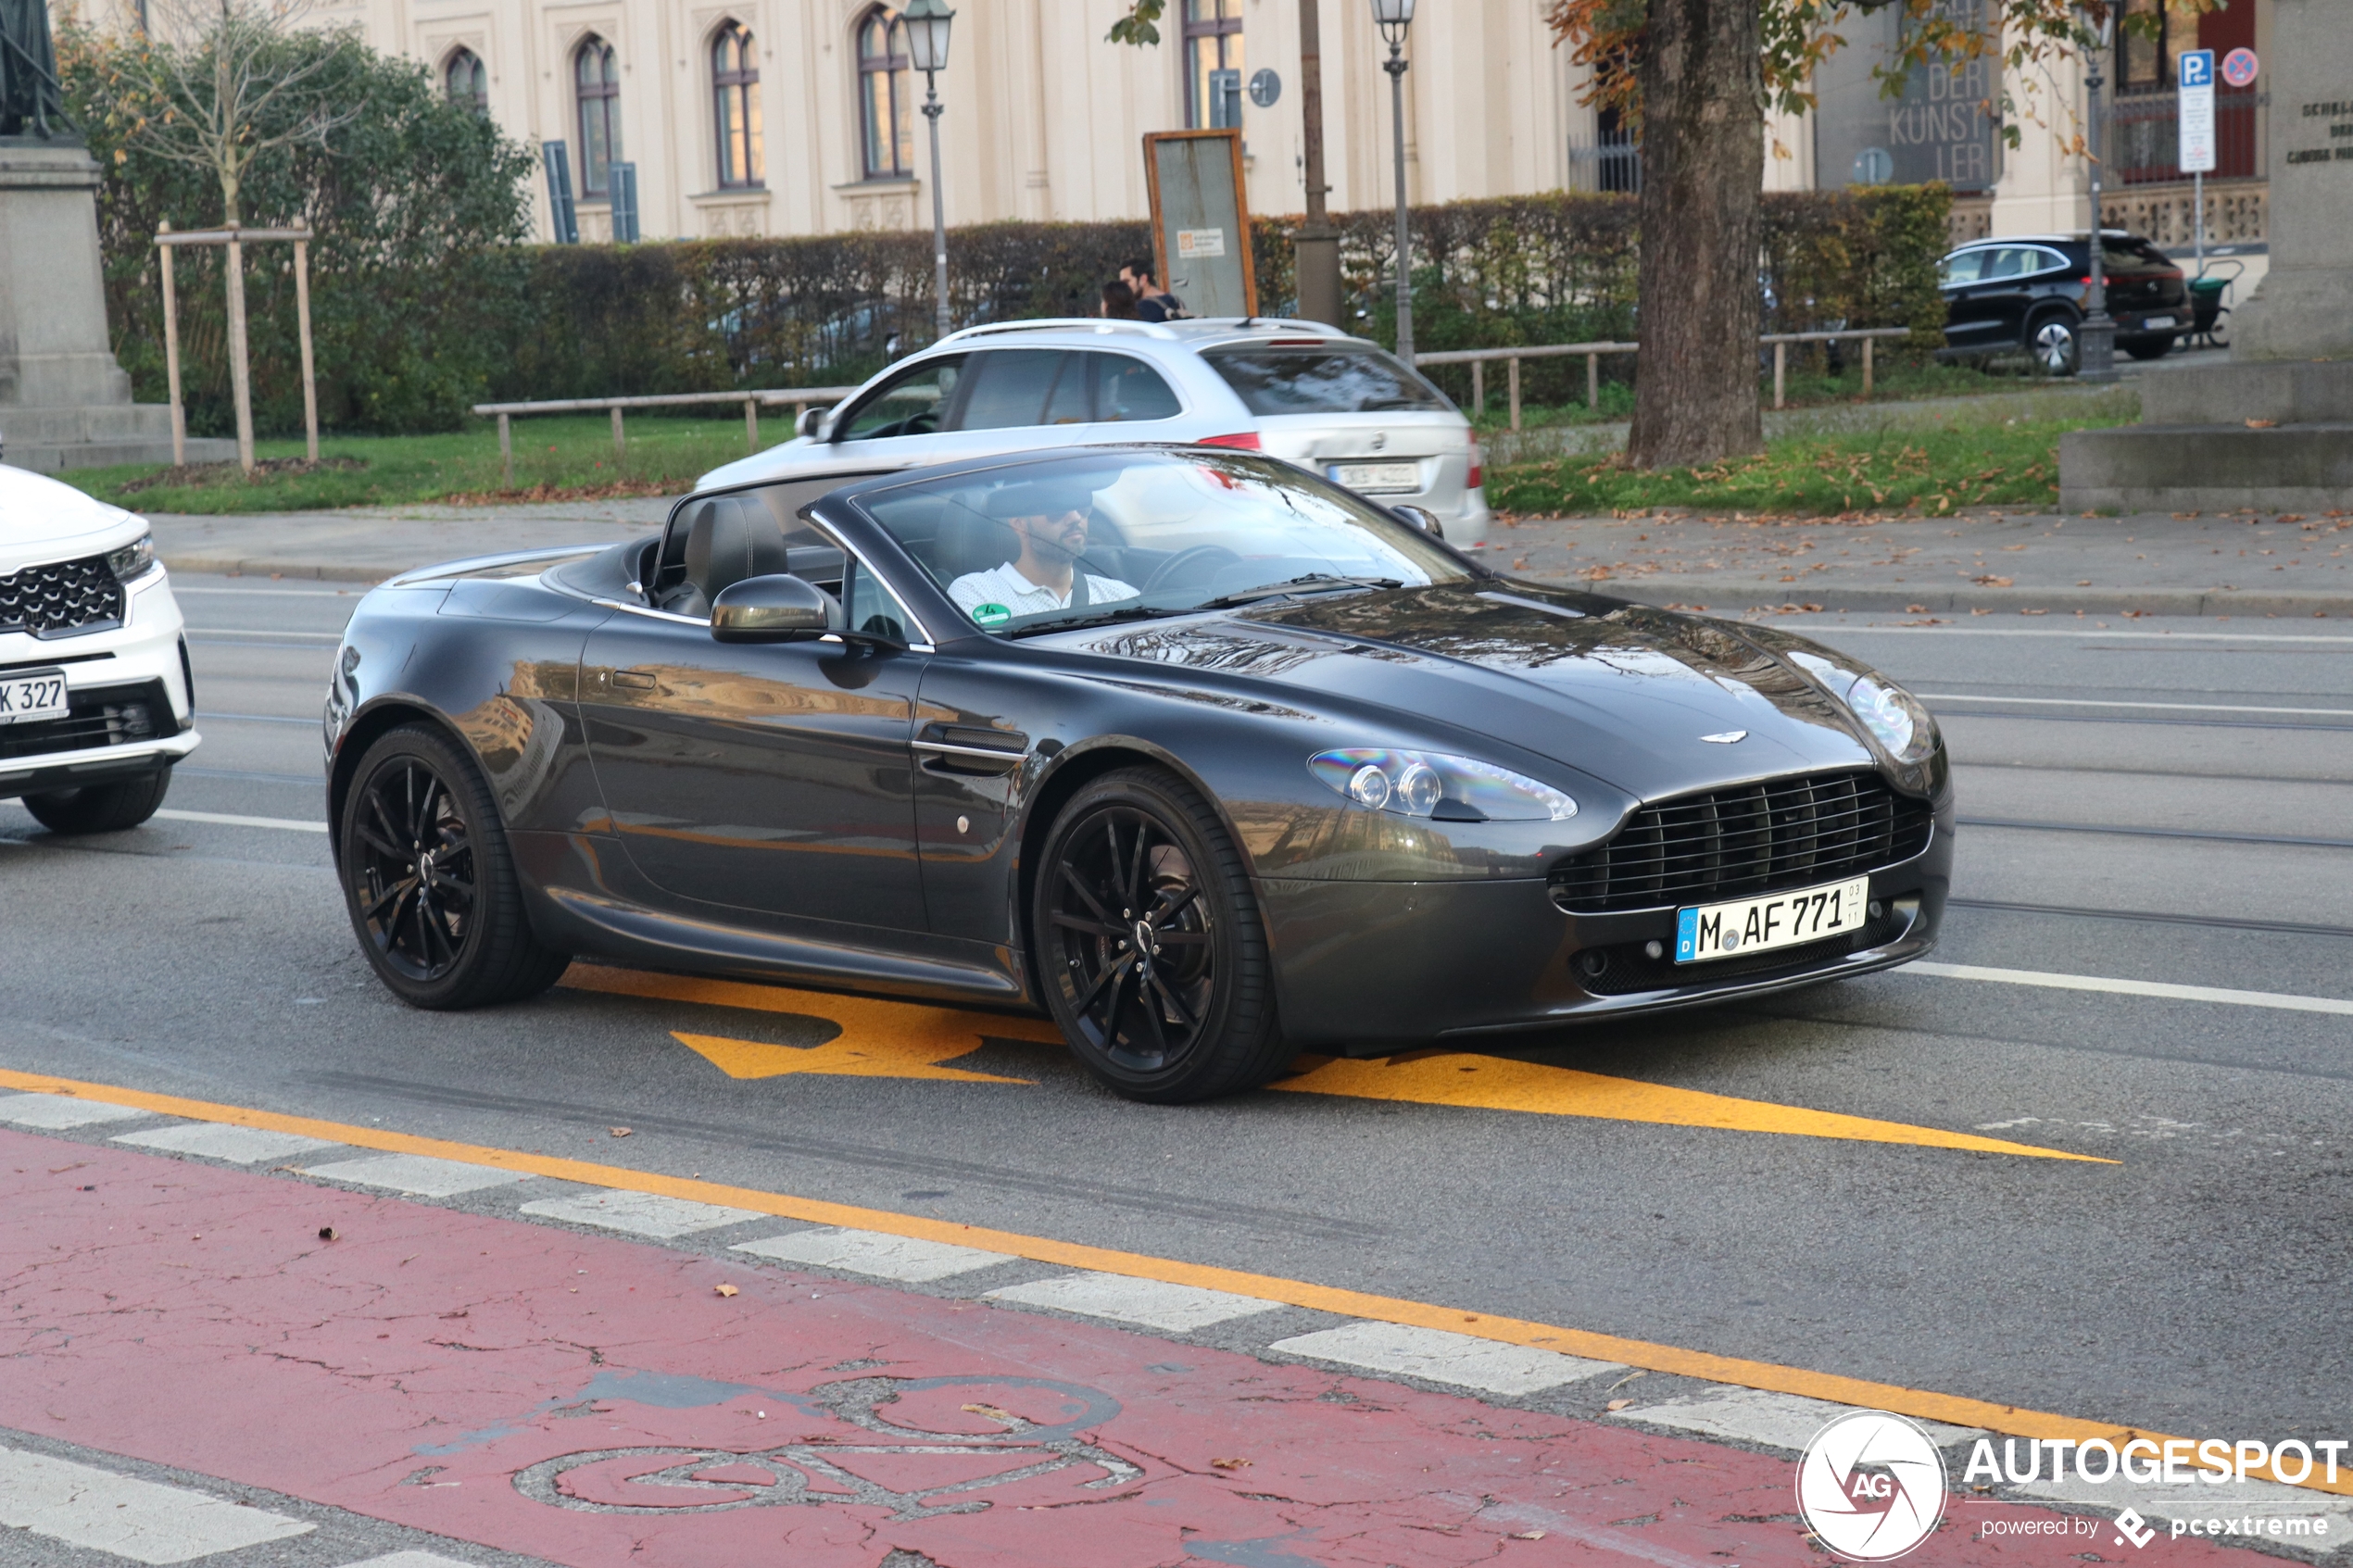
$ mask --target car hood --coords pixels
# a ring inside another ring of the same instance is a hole
[[[1742,780],[1826,769],[1876,766],[1876,757],[1857,736],[1844,709],[1783,660],[1726,622],[1542,585],[1492,579],[1458,585],[1322,596],[1220,616],[1071,634],[1063,646],[1316,693],[1403,715],[1416,731],[1454,730],[1467,750],[1486,737],[1549,758],[1646,799]]]
[[[69,485],[25,470],[0,464],[0,574],[10,573],[27,565],[73,558],[128,543],[145,529],[134,514],[99,501]]]

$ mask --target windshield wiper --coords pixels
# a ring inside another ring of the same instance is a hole
[[[1372,577],[1341,576],[1318,572],[1306,574],[1280,583],[1265,584],[1208,599],[1197,607],[1203,609],[1237,607],[1272,597],[1356,588],[1395,589],[1403,585],[1400,580]]]
[[[1005,635],[1018,637],[1036,633],[1066,631],[1136,620],[1164,618],[1192,613],[1192,609],[1129,605],[1122,608],[1101,611],[1076,614],[1051,621],[1032,621],[1009,629]]]

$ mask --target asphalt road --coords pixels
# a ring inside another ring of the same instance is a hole
[[[524,1006],[455,1017],[408,1011],[378,988],[352,945],[321,834],[169,816],[124,835],[63,843],[0,803],[0,1064],[110,1084],[622,1164],[1245,1269],[2174,1432],[2334,1436],[2353,1361],[2342,1327],[2353,1015],[1894,972],[1780,999],[1547,1039],[1515,1053],[1544,1063],[1744,1098],[2001,1137],[2117,1161],[2096,1164],[1817,1137],[1272,1092],[1187,1110],[1142,1109],[1108,1097],[1051,1047],[995,1041],[955,1063],[1019,1084],[812,1076],[731,1079],[671,1032],[812,1045],[828,1027],[802,1018],[561,989]],[[1863,615],[1802,621],[1928,695],[1961,762],[1958,897],[1937,962],[2344,999],[2353,988],[2353,638],[2328,622],[2136,620],[2126,628],[1874,625]],[[327,584],[182,577],[206,742],[174,784],[168,812],[322,822],[316,717],[336,631],[359,595]]]

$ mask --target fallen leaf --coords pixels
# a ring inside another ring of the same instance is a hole
[[[1539,1530],[1534,1530],[1514,1534],[1510,1538],[1531,1541],[1540,1540],[1545,1537],[1545,1532]]]
[[[2092,585],[2092,580],[2078,580],[2075,585],[2080,586],[2088,586]]]
[[[626,1127],[613,1127],[609,1129],[610,1135],[616,1138],[627,1137],[632,1135],[633,1129]]]
[[[2244,420],[2245,427],[2253,430],[2275,428],[2278,421],[2273,420],[2250,418]]]
[[[1213,1468],[1228,1471],[1238,1470],[1250,1467],[1252,1462],[1250,1459],[1239,1457],[1212,1459]]]
[[[1910,604],[1906,607],[1906,613],[1920,614],[1928,612],[1929,607],[1919,604]]]
[[[723,1298],[731,1298],[739,1294],[737,1287],[727,1284],[721,1284],[714,1286],[714,1293]]]
[[[1979,585],[2006,587],[2013,585],[2014,579],[2003,576],[1981,575],[1971,580]]]
[[[330,1225],[321,1227],[317,1233],[320,1240],[331,1242],[339,1239],[339,1234],[335,1228]]]
[[[997,1407],[980,1403],[970,1403],[961,1407],[963,1411],[982,1415],[991,1419],[1009,1424],[1016,1423],[1019,1419],[1012,1413]]]
[[[1604,1407],[1605,1411],[1614,1411],[1629,1408],[1635,1402],[1629,1399],[1621,1398],[1608,1401]]]

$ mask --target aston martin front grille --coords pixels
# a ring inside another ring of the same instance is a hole
[[[1780,891],[1829,881],[1902,861],[1925,848],[1931,826],[1928,804],[1894,792],[1873,772],[1801,776],[1688,797],[1641,808],[1609,843],[1562,862],[1550,875],[1554,902],[1570,912],[1594,913],[1701,903]]]
[[[0,632],[49,633],[120,621],[124,607],[122,589],[103,555],[27,567],[0,577]]]

